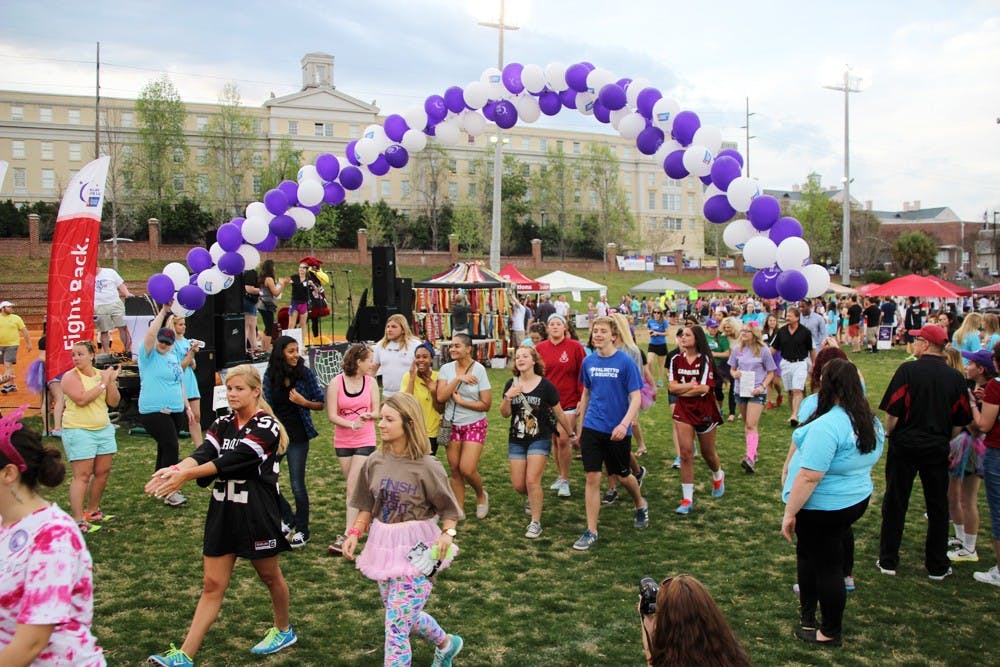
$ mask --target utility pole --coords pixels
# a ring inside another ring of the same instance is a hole
[[[824,88],[844,92],[844,175],[843,179],[844,189],[842,237],[841,281],[844,286],[850,286],[850,185],[849,118],[849,96],[852,92],[857,93],[861,92],[862,78],[850,76],[850,66],[845,66],[842,85],[836,86],[824,86]]]
[[[757,137],[750,135],[750,117],[757,114],[749,112],[749,97],[746,98],[745,125],[740,127],[746,131],[745,158],[746,176],[750,178],[750,140]]]

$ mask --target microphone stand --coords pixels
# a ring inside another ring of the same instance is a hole
[[[353,308],[353,299],[350,279],[351,269],[344,269],[343,271],[346,275],[347,289],[348,293],[347,297],[348,313],[347,320],[349,324],[353,319],[354,315]]]
[[[334,343],[333,338],[335,334],[335,305],[338,301],[334,278],[331,274],[330,279],[330,299],[328,299],[330,312],[331,330],[331,345]]]

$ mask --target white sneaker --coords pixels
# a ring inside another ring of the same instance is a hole
[[[485,519],[489,512],[489,494],[484,491],[484,502],[481,504],[477,504],[476,511],[476,515],[477,519]]]
[[[297,531],[286,539],[293,550],[301,548],[307,544],[309,540],[301,531]]]
[[[524,536],[530,539],[534,539],[540,536],[542,532],[542,528],[539,522],[533,521],[529,523]]]
[[[178,490],[169,495],[164,498],[164,504],[173,507],[181,506],[187,502],[186,497],[182,495]]]
[[[880,571],[883,575],[895,576],[897,572],[893,569],[886,568],[882,566],[878,559],[875,564]]]
[[[970,551],[963,547],[947,552],[947,554],[949,559],[953,562],[978,562],[979,558],[977,551]]]
[[[953,570],[950,566],[943,574],[938,575],[934,575],[928,574],[928,579],[932,581],[943,581],[947,577],[953,575]]]
[[[566,480],[560,477],[557,477],[554,482],[550,485],[549,489],[554,491],[558,491]]]
[[[977,572],[973,573],[973,578],[978,582],[990,584],[994,586],[1000,587],[1000,573],[997,566],[993,566],[987,572]]]
[[[570,485],[568,480],[562,479],[561,483],[557,492],[557,496],[561,498],[566,498],[571,497]]]

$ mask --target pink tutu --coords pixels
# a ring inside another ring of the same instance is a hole
[[[402,577],[416,577],[423,576],[421,572],[411,565],[407,559],[407,555],[414,545],[421,541],[431,547],[441,532],[436,520],[429,519],[422,521],[406,521],[395,524],[386,524],[376,520],[372,523],[366,543],[356,562],[356,566],[367,578],[378,581]],[[456,544],[452,550],[452,558],[442,561],[439,572],[448,566],[459,550]]]

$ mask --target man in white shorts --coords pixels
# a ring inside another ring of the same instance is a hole
[[[120,275],[114,269],[98,267],[98,271],[95,279],[95,317],[97,330],[100,334],[100,344],[103,352],[110,353],[111,349],[111,331],[115,328],[119,329],[120,338],[126,355],[131,355],[131,337],[125,322],[125,311],[123,298],[132,296]]]
[[[772,346],[772,353],[780,352],[782,359],[780,368],[783,383],[788,392],[791,415],[788,421],[793,428],[798,426],[798,409],[804,394],[810,359],[814,352],[811,333],[804,327],[800,326],[800,310],[795,307],[788,307],[786,315],[787,324],[779,329]]]

